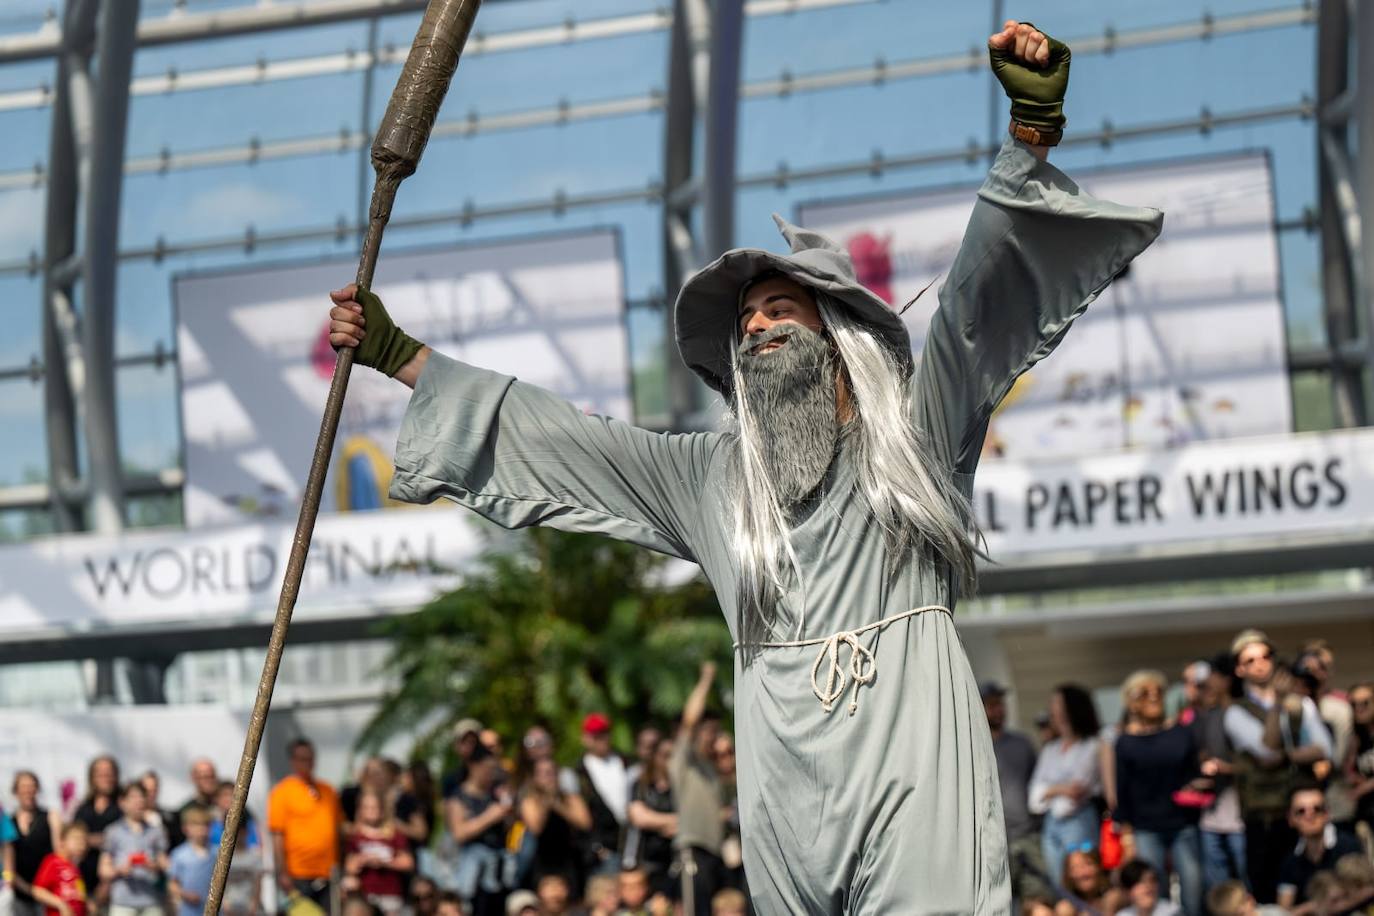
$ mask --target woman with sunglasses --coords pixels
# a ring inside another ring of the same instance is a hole
[[[1350,689],[1349,698],[1353,713],[1353,738],[1345,771],[1352,796],[1356,804],[1355,821],[1364,823],[1370,831],[1374,831],[1374,683],[1365,682],[1356,685]]]
[[[1165,676],[1159,671],[1143,670],[1133,673],[1122,685],[1122,698],[1127,720],[1115,747],[1117,782],[1116,819],[1133,833],[1137,857],[1154,867],[1160,876],[1167,876],[1170,860],[1181,884],[1182,909],[1189,916],[1199,916],[1203,913],[1201,851],[1198,827],[1201,778],[1199,752],[1193,729],[1166,721],[1164,697],[1168,685]]]
[[[1049,707],[1051,721],[1059,737],[1045,745],[1038,760],[1029,785],[1028,806],[1032,814],[1044,814],[1041,843],[1048,874],[1057,878],[1062,872],[1069,849],[1097,842],[1100,824],[1094,799],[1102,793],[1099,763],[1099,720],[1090,695],[1080,685],[1060,684],[1051,696]]]

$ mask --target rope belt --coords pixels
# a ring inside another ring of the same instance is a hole
[[[928,605],[903,612],[852,630],[840,631],[826,637],[788,641],[753,643],[749,645],[759,648],[795,648],[817,645],[821,647],[812,667],[811,680],[813,692],[821,703],[824,712],[830,713],[836,700],[841,698],[847,686],[852,683],[853,693],[849,707],[850,716],[858,710],[858,687],[872,682],[876,678],[877,666],[873,652],[859,641],[859,636],[873,630],[880,630],[894,622],[931,611],[939,611],[952,615],[949,609],[941,605]],[[842,645],[849,649],[848,677],[840,660],[840,650]],[[828,663],[823,686],[821,680],[822,668]],[[743,645],[737,642],[733,647],[738,650]]]

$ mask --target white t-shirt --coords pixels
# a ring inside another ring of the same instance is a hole
[[[603,759],[590,754],[585,754],[583,762],[592,783],[602,800],[621,824],[626,823],[630,788],[630,782],[623,759],[614,753]]]
[[[1102,792],[1099,765],[1099,739],[1095,737],[1067,744],[1064,739],[1057,739],[1045,745],[1042,749],[1030,783],[1028,805],[1031,812],[1037,814],[1048,814],[1057,819],[1067,818],[1077,812],[1081,806],[1068,797],[1058,796],[1050,799],[1044,794],[1054,785],[1077,782],[1087,785],[1089,798]]]

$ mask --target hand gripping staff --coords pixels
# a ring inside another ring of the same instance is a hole
[[[370,151],[376,177],[369,213],[369,221],[356,277],[359,287],[370,288],[381,242],[400,183],[415,172],[480,5],[480,0],[430,0]],[[354,357],[353,348],[341,348],[338,352],[262,672],[238,770],[205,908],[207,916],[218,914],[258,754],[290,620],[297,599]]]

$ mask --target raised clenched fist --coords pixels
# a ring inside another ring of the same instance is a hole
[[[1036,29],[1032,24],[1008,20],[1002,31],[989,37],[988,44],[991,67],[1012,103],[1011,110],[1012,118],[1022,124],[1048,134],[1058,134],[1064,126],[1063,103],[1067,88],[1071,57],[1069,47]]]

